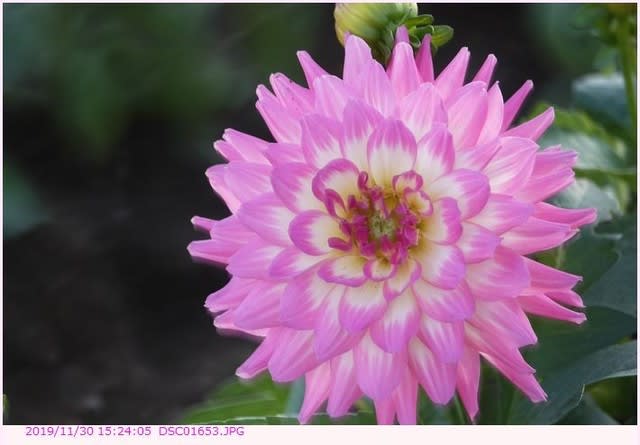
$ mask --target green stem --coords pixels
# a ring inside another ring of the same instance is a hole
[[[460,401],[459,397],[456,395],[454,398],[454,402],[455,412],[458,422],[458,424],[468,424],[466,415],[465,414],[464,410]]]
[[[631,40],[629,37],[629,22],[625,16],[621,21],[620,25],[617,30],[617,38],[618,48],[620,52],[628,107],[632,121],[634,140],[637,134],[637,120],[636,99],[636,95],[633,83],[633,65],[631,60],[629,43]]]

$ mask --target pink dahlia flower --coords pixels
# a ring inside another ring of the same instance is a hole
[[[251,378],[267,369],[277,383],[305,377],[305,399],[298,418],[304,422],[327,401],[326,412],[334,417],[345,415],[356,400],[366,395],[374,402],[378,423],[415,424],[419,386],[436,404],[447,404],[457,391],[471,419],[477,415],[481,355],[536,403],[547,397],[518,349],[537,342],[526,313],[578,323],[586,316],[565,306],[583,307],[581,298],[571,290],[581,278],[538,263],[526,255],[561,245],[595,217],[594,209],[568,210],[542,202],[573,182],[576,153],[556,146],[540,150],[535,142],[553,121],[552,108],[522,125],[510,126],[532,84],[529,80],[505,103],[498,83],[489,83],[497,59],[491,54],[470,83],[464,80],[470,52],[464,47],[436,78],[433,69],[428,35],[415,58],[405,28],[400,28],[388,69],[372,59],[369,46],[355,35],[347,38],[343,79],[326,73],[305,51],[297,53],[309,87],[300,86],[279,73],[270,77],[273,92],[259,85],[257,107],[276,141],[272,143],[229,129],[214,146],[230,163],[212,166],[206,173],[214,189],[225,201],[233,215],[217,222],[195,216],[195,226],[208,232],[211,239],[193,242],[188,249],[195,258],[228,265],[231,281],[205,301],[219,329],[247,334],[263,339],[253,354],[236,371],[241,378]]]

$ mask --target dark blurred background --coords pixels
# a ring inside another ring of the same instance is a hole
[[[270,136],[254,108],[254,88],[278,70],[303,83],[294,52],[306,48],[326,70],[340,75],[343,53],[333,31],[332,4],[99,5],[5,4],[3,20],[4,112],[3,168],[4,202],[4,390],[10,403],[8,423],[164,423],[176,421],[187,408],[203,400],[210,391],[229,377],[254,346],[247,341],[218,337],[203,306],[205,296],[226,283],[226,272],[191,262],[186,250],[187,243],[199,237],[188,220],[195,214],[218,219],[227,215],[227,209],[210,189],[203,172],[209,165],[222,161],[211,146],[228,126],[270,140]],[[570,22],[577,5],[439,4],[420,6],[420,12],[434,14],[437,23],[454,27],[454,39],[436,55],[436,67],[443,67],[463,45],[472,51],[471,70],[476,70],[490,51],[500,60],[496,72],[506,98],[529,78],[537,85],[527,107],[542,99],[563,105],[569,99],[569,78],[591,70],[597,42]]]

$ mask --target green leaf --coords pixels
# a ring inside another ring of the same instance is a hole
[[[556,422],[577,406],[580,401],[585,385],[610,378],[636,375],[637,345],[634,341],[623,344],[613,345],[587,355],[567,366],[550,373],[543,378],[541,383],[548,395],[548,400],[542,403],[534,404],[519,393],[515,394],[514,400],[509,414],[508,423],[513,424],[552,424]]]
[[[631,117],[629,114],[626,100],[624,80],[621,73],[614,73],[610,74],[590,74],[579,78],[574,81],[572,86],[574,102],[575,107],[583,109],[595,119],[606,125],[609,125],[630,130],[632,127]]]
[[[606,192],[591,181],[587,179],[577,179],[574,183],[556,195],[555,195],[551,202],[560,207],[576,209],[577,208],[595,208],[597,211],[597,222],[606,221],[612,219],[615,215],[619,215],[622,211],[618,202],[613,192]]]
[[[432,34],[431,32],[432,38],[431,43],[434,48],[439,48],[445,44],[453,38],[454,31],[452,27],[445,25],[435,25]]]
[[[558,424],[573,425],[617,425],[618,423],[603,410],[598,405],[589,394],[585,394],[579,404],[562,419]]]

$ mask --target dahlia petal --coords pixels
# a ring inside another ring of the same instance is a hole
[[[381,283],[368,282],[359,287],[348,287],[345,292],[341,300],[339,308],[339,317],[340,323],[345,330],[354,333],[358,332],[366,328],[372,323],[382,317],[387,308],[387,303],[383,295]]]
[[[335,76],[329,75],[325,75],[315,79],[313,85],[313,90],[315,94],[315,109],[325,116],[334,119],[341,121],[343,117],[343,111],[346,104],[352,95],[341,79]]]
[[[567,224],[574,229],[590,223],[594,222],[596,218],[596,212],[594,208],[576,209],[567,209],[554,206],[544,202],[539,202],[534,205],[534,211],[533,216],[542,220],[559,223]]]
[[[367,147],[367,154],[369,166],[369,172],[371,173],[376,184],[384,188],[388,188],[392,186],[392,179],[396,175],[413,169],[416,158],[416,143],[414,137],[401,121],[395,120],[387,120],[380,124],[374,131],[369,139]]]
[[[412,132],[417,140],[422,139],[431,129],[436,124],[447,124],[447,115],[442,101],[435,87],[431,83],[426,83],[421,85],[414,91],[410,93],[400,101],[398,109],[398,116]]]
[[[445,404],[449,402],[454,395],[456,382],[456,365],[451,363],[445,363],[437,359],[431,351],[419,340],[419,339],[415,338],[410,342],[408,351],[409,363],[418,380],[429,396],[432,401],[437,404]]]
[[[456,242],[460,237],[462,233],[462,226],[460,222],[460,213],[456,201],[451,198],[443,198],[433,203],[433,213],[429,219],[425,228],[422,233],[431,241],[444,244],[451,244]]]
[[[537,202],[549,198],[573,183],[575,178],[575,173],[571,167],[567,167],[563,170],[559,170],[549,174],[543,175],[532,175],[527,184],[518,191],[515,196],[520,199],[530,202]]]
[[[478,394],[480,375],[480,363],[479,354],[475,351],[467,347],[465,347],[457,368],[456,388],[470,419],[474,420],[479,410],[478,399]]]
[[[350,350],[359,341],[363,334],[362,331],[354,334],[344,329],[340,323],[339,314],[340,303],[346,289],[339,285],[334,287],[326,297],[322,307],[320,309],[318,317],[316,318],[314,330],[315,334],[314,341],[314,349],[318,360],[323,361],[342,354]]]
[[[449,323],[469,318],[473,315],[475,308],[475,301],[465,281],[461,281],[459,285],[454,289],[450,290],[446,290],[433,286],[422,280],[418,280],[413,284],[412,288],[418,304],[423,312],[431,318],[440,321]]]
[[[312,343],[313,339],[313,331],[303,331],[285,328],[282,327],[279,341],[268,363],[268,368],[274,382],[291,382],[299,377],[319,365],[313,351]]]
[[[506,102],[504,106],[504,115],[501,130],[504,131],[509,127],[522,105],[524,101],[533,88],[533,83],[531,80],[527,80]]]
[[[532,119],[524,123],[510,129],[504,132],[504,136],[509,136],[520,137],[530,139],[535,141],[547,130],[554,120],[554,109],[551,107],[544,112]]]
[[[264,240],[286,247],[291,245],[291,241],[287,233],[281,229],[288,226],[295,215],[288,208],[284,207],[279,198],[273,193],[265,193],[259,197],[244,203],[238,210],[237,217],[240,222],[252,230]]]
[[[346,40],[343,76],[345,83],[354,88],[358,88],[361,84],[361,76],[366,66],[373,60],[371,50],[365,41],[359,37],[351,34]]]
[[[428,187],[427,192],[432,199],[435,200],[445,197],[450,197],[456,200],[461,215],[461,219],[466,219],[478,214],[483,208],[487,202],[490,193],[489,184],[487,177],[481,173],[464,169],[459,169],[451,172],[439,178]]]
[[[429,243],[425,242],[418,252],[413,257],[420,263],[422,270],[422,277],[427,281],[435,286],[445,289],[455,289],[465,275],[465,266],[464,259],[461,252],[457,247],[450,245],[441,245],[434,243]]]
[[[329,396],[331,381],[331,369],[330,364],[325,362],[316,368],[310,371],[305,374],[305,392],[303,402],[299,412],[298,419],[301,424],[306,424],[312,416]]]
[[[327,196],[327,190],[332,190],[345,200],[349,195],[354,195],[358,193],[358,180],[359,170],[352,162],[346,159],[335,159],[318,171],[312,182],[312,190],[314,195],[321,201],[326,202]]]
[[[383,117],[374,109],[368,105],[362,102],[350,101],[346,106],[344,110],[344,119],[343,123],[344,137],[344,145],[343,147],[345,158],[353,162],[360,171],[368,170],[367,149],[368,140],[375,127],[382,121]]]
[[[194,229],[202,232],[209,233],[212,229],[216,221],[204,217],[194,216],[191,220],[192,225],[194,226]]]
[[[493,256],[496,248],[500,243],[501,239],[494,232],[474,223],[467,222],[463,222],[461,235],[456,244],[461,251],[467,264],[480,262],[488,259]]]
[[[421,176],[414,171],[410,171],[394,176],[392,180],[392,186],[394,190],[398,193],[402,193],[407,189],[415,191],[421,189],[423,184],[423,180]]]
[[[473,81],[478,81],[486,83],[487,85],[490,83],[497,60],[493,54],[489,54],[485,60],[485,61],[473,79]]]
[[[300,274],[319,262],[319,260],[317,256],[308,255],[300,251],[296,246],[292,246],[285,249],[274,258],[269,268],[268,274],[270,278],[278,280],[291,278]]]
[[[455,155],[452,137],[445,125],[436,124],[431,129],[418,143],[416,160],[415,165],[415,170],[420,173],[427,184],[429,184],[451,171],[454,163]],[[419,110],[423,110],[420,106],[415,108]]]
[[[250,356],[236,371],[236,375],[242,379],[250,379],[267,369],[267,365],[279,340],[279,330],[274,329],[269,334],[260,344]]]
[[[248,243],[237,251],[234,255],[230,257],[227,269],[231,274],[243,278],[268,279],[270,265],[275,257],[284,250],[282,247],[271,244],[259,239],[257,239]]]
[[[420,321],[419,328],[420,337],[436,358],[444,363],[455,363],[460,360],[464,343],[464,324],[461,320],[451,323],[441,322],[423,315]]]
[[[295,144],[281,143],[270,143],[264,154],[270,163],[274,166],[296,162],[297,163],[304,163],[305,161],[302,151],[299,145]]]
[[[232,162],[227,165],[225,176],[225,181],[232,194],[242,202],[247,202],[264,194],[264,193],[272,191],[270,176],[272,171],[272,167],[268,165],[244,162]]]
[[[531,278],[531,287],[540,290],[546,291],[548,290],[553,291],[561,289],[571,289],[581,280],[580,276],[573,275],[542,264],[530,259],[525,258],[525,263]]]
[[[387,352],[397,352],[406,349],[408,341],[416,334],[418,328],[420,313],[414,298],[411,292],[407,291],[390,302],[386,311],[380,319],[371,325],[369,332],[372,340],[381,348]]]
[[[297,84],[281,73],[271,74],[269,80],[274,92],[282,105],[291,113],[297,116],[301,116],[312,111],[314,103],[313,94],[307,89]]]
[[[297,247],[302,251],[310,255],[322,255],[328,253],[331,249],[328,244],[328,239],[334,237],[340,237],[342,234],[336,221],[331,217],[323,212],[315,210],[309,210],[299,214],[291,221],[288,232],[292,242]]]
[[[389,116],[393,111],[395,107],[395,100],[391,83],[383,67],[377,61],[372,61],[364,67],[364,71],[361,78],[363,91],[363,97],[364,101],[375,109],[385,117]]]
[[[482,353],[497,357],[517,373],[531,373],[535,371],[523,358],[516,344],[508,337],[501,336],[499,333],[491,331],[482,331],[467,323],[465,325],[465,340],[467,344]]]
[[[577,160],[578,154],[573,150],[567,150],[558,145],[554,145],[536,153],[535,163],[533,173],[535,175],[545,175],[559,170],[563,170],[567,167],[573,167]]]
[[[503,120],[504,106],[503,98],[497,81],[494,86],[490,88],[487,94],[487,107],[486,120],[478,138],[477,144],[484,144],[491,141],[500,135]]]
[[[391,397],[384,400],[378,400],[374,401],[375,412],[376,416],[376,423],[379,425],[393,425],[395,417],[395,405]]]
[[[415,425],[417,420],[417,409],[418,383],[411,371],[407,368],[401,382],[394,392],[392,397],[397,415],[398,423],[402,425]]]
[[[301,132],[300,126],[298,120],[292,115],[273,97],[273,100],[269,99],[260,100],[256,103],[256,107],[276,141],[286,143],[299,143]],[[258,90],[259,97],[265,95],[266,88],[260,86]]]
[[[227,184],[225,176],[228,169],[228,164],[219,164],[211,167],[206,170],[206,175],[214,191],[221,197],[232,213],[236,211],[240,207],[241,202],[233,193]]]
[[[260,163],[268,163],[264,155],[264,154],[254,149],[253,151],[242,153],[235,146],[224,140],[219,140],[214,143],[214,149],[227,159],[229,161],[244,161]]]
[[[320,267],[318,273],[320,277],[329,282],[355,287],[362,285],[367,279],[364,273],[364,267],[367,260],[359,255],[346,255],[338,258],[325,261]]]
[[[537,381],[532,373],[522,373],[518,372],[498,358],[489,354],[483,354],[484,357],[508,379],[513,383],[534,403],[546,401],[547,399],[547,395]]]
[[[467,265],[466,281],[473,295],[481,299],[491,301],[499,300],[505,298],[514,298],[524,289],[529,286],[530,282],[529,273],[524,258],[511,250],[501,246],[495,249],[495,254],[492,258],[480,263],[472,264]]]
[[[576,324],[580,324],[586,320],[586,316],[582,313],[573,311],[555,302],[551,299],[543,294],[538,294],[536,295],[524,295],[519,297],[518,301],[523,309],[529,313],[555,319],[571,322]]]
[[[454,169],[467,169],[471,170],[482,171],[496,153],[501,147],[499,139],[495,139],[495,140],[473,147],[473,149],[458,151],[455,156]]]
[[[556,291],[550,291],[546,292],[546,295],[553,300],[560,303],[581,308],[585,306],[581,298],[576,292],[569,290],[558,290]]]
[[[259,281],[251,279],[244,279],[237,277],[232,277],[225,287],[209,295],[205,302],[205,306],[210,312],[214,313],[227,310],[238,306],[247,295],[253,287],[260,283]]]
[[[506,338],[511,338],[517,347],[533,344],[537,343],[537,337],[526,315],[517,300],[505,300],[492,302],[476,301],[476,311],[470,321],[471,324],[485,331],[493,331]]]
[[[364,266],[364,273],[367,278],[371,280],[381,282],[386,280],[396,274],[397,269],[397,265],[391,262],[384,258],[380,258],[376,257],[368,261]]]
[[[421,82],[419,74],[415,63],[413,49],[409,43],[401,42],[395,45],[387,70],[395,96],[399,100],[403,98],[408,94],[417,89]]]
[[[532,173],[534,165],[538,145],[528,139],[512,137],[504,137],[500,139],[501,147],[496,153],[491,161],[484,167],[483,171],[488,178],[493,193],[512,194],[518,191],[528,180]]]
[[[223,134],[223,138],[226,143],[233,148],[240,160],[259,163],[265,163],[264,153],[268,147],[269,143],[259,138],[241,132],[233,129],[226,129]]]
[[[356,400],[362,397],[362,392],[358,387],[354,360],[352,351],[349,351],[331,360],[332,383],[327,408],[327,413],[333,417],[339,417],[345,415]]]
[[[297,56],[300,64],[303,70],[307,83],[309,87],[313,86],[315,79],[319,77],[329,74],[317,64],[306,51],[298,51]]]
[[[369,335],[365,335],[354,348],[354,358],[357,380],[358,384],[364,393],[375,401],[389,398],[394,389],[400,384],[404,371],[404,366],[406,362],[406,355],[404,352],[396,353],[390,353],[383,350],[376,345]]]
[[[419,263],[412,258],[408,258],[400,265],[396,269],[395,274],[384,281],[383,292],[386,299],[390,300],[401,294],[417,280],[421,275],[421,268]]]
[[[325,166],[331,160],[343,157],[342,152],[342,131],[338,122],[328,118],[318,115],[313,114],[305,116],[302,120],[302,150],[307,161],[311,165],[318,168]]]
[[[423,82],[427,82],[432,83],[434,80],[434,74],[432,58],[431,53],[431,35],[426,34],[423,39],[422,44],[420,47],[416,56],[416,65],[421,76]]]
[[[301,163],[286,163],[278,166],[273,169],[271,180],[274,191],[281,201],[293,212],[301,212],[305,210],[323,210],[325,205],[313,195],[311,188],[312,181],[315,174],[315,170],[307,164]]]
[[[465,78],[467,67],[470,57],[470,53],[466,47],[462,47],[453,59],[438,76],[435,82],[435,84],[441,97],[446,100],[452,93],[462,87]]]
[[[456,149],[460,149],[475,146],[477,142],[487,116],[488,104],[487,92],[485,88],[485,84],[481,82],[473,82],[466,85],[457,92],[450,100],[451,104],[447,104],[448,120],[448,125],[453,137],[453,143]]]
[[[231,240],[227,242],[220,240],[206,239],[208,240],[200,240],[191,242],[188,246],[187,249],[192,258],[202,262],[216,264],[227,264],[231,256],[235,254],[239,248],[238,243]],[[254,234],[252,237],[244,240],[243,244],[256,238]]]
[[[483,209],[468,221],[488,229],[498,235],[502,234],[522,224],[529,218],[533,211],[533,208],[531,204],[519,201],[508,195],[491,194]]]
[[[281,322],[285,326],[296,329],[313,329],[315,325],[315,321],[325,300],[336,285],[328,283],[318,277],[316,268],[312,268],[306,272],[292,279],[286,286],[279,301],[279,313]]]
[[[578,229],[572,229],[569,225],[542,220],[531,216],[526,222],[519,226],[504,234],[503,238],[502,245],[511,249],[523,255],[546,250],[559,246],[577,233]]]
[[[251,330],[275,327],[280,326],[280,299],[286,285],[269,283],[269,285],[262,285],[253,288],[239,306],[234,309],[234,322],[238,327]]]

